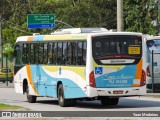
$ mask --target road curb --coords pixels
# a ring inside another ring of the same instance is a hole
[[[148,93],[143,97],[159,97],[160,99],[160,93]]]

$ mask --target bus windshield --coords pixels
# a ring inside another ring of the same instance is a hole
[[[142,54],[142,38],[138,36],[120,35],[112,35],[108,36],[104,36],[92,38],[93,42],[92,43],[93,57],[95,60],[95,61],[99,60],[114,59],[137,59],[141,58]]]
[[[158,39],[154,39],[156,40],[149,40],[145,43],[147,43],[147,46],[150,52],[152,52],[152,50],[160,50],[160,40]]]

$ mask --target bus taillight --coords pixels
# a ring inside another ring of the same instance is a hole
[[[144,70],[142,70],[142,75],[141,79],[140,86],[144,86],[146,83],[146,74]]]
[[[149,68],[149,65],[146,70],[146,73],[148,77],[152,77],[151,76]]]
[[[92,71],[89,76],[89,85],[92,87],[96,87],[95,77],[94,76],[94,72]]]

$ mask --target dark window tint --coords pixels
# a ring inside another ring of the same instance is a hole
[[[65,65],[66,64],[67,56],[67,42],[63,42],[63,46],[62,57],[62,64]]]
[[[38,64],[39,60],[38,61],[39,51],[39,45],[40,44],[36,43],[34,45],[34,63]]]
[[[52,51],[53,53],[52,47],[52,43],[48,43],[48,53],[47,51],[48,55],[47,58],[48,56],[48,64],[52,64],[53,62],[53,56],[51,55],[53,55]]]
[[[92,49],[93,57],[97,64],[102,64],[102,60],[103,62],[103,64],[136,64],[140,61],[142,54],[142,38],[141,36],[119,35],[112,35],[108,36],[104,36],[98,37],[98,36],[92,39]],[[111,59],[132,59],[135,61],[131,62],[129,61],[127,62],[126,60],[118,61],[108,60]]]
[[[21,46],[22,45],[18,44],[16,46],[15,55],[16,53],[15,62],[16,65],[21,65],[22,63],[22,53]]]
[[[48,50],[47,54],[48,52],[48,57],[47,55],[48,59],[48,64],[56,64],[57,48],[57,43],[48,43],[48,47],[47,52]]]
[[[27,44],[23,44],[23,49],[22,60],[23,64],[27,64]]]
[[[87,47],[87,42],[83,42],[83,48],[82,53],[83,51],[83,56],[82,65],[86,65],[86,59]]]
[[[86,42],[78,42],[78,47],[77,45],[78,49],[77,47],[78,52],[77,57],[77,64],[80,65],[85,65],[86,63]]]
[[[82,41],[77,42],[72,41],[68,42],[64,41],[61,41],[57,42],[45,42],[47,43],[41,42],[40,42],[22,43],[23,50],[23,54],[21,54],[21,48],[20,50],[18,46],[16,49],[17,50],[15,50],[18,55],[16,55],[17,59],[16,58],[16,63],[19,64],[21,63],[21,58],[20,56],[22,55],[23,64],[50,64],[67,65],[85,65],[86,63],[86,42]]]
[[[39,46],[39,55],[38,53],[39,57],[39,64],[47,64],[47,43],[40,43]]]
[[[52,48],[52,52],[53,56],[52,54],[53,58],[53,64],[56,64],[57,62],[57,43],[53,43]]]
[[[33,64],[35,63],[34,57],[35,59],[34,55],[35,51],[34,50],[34,44],[32,42],[30,45],[30,63]]]
[[[77,59],[76,55],[77,57],[76,43],[77,42],[69,42],[68,45],[68,51],[67,64],[70,65],[76,65],[76,57]]]
[[[63,51],[62,46],[62,42],[59,42],[57,46],[57,54],[58,52],[57,57],[57,64],[61,65],[62,63],[62,54],[63,56],[62,52],[63,54],[62,49]]]
[[[44,45],[45,44],[41,43],[39,45],[39,64],[43,64],[43,53]]]
[[[43,64],[47,64],[47,43],[44,43],[43,56]]]
[[[94,57],[98,57],[113,56],[114,59],[114,55],[125,55],[130,56],[141,57],[142,40],[141,37],[131,36],[109,36],[105,37],[98,37],[93,39],[93,55]]]

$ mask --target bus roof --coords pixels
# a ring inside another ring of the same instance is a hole
[[[88,35],[94,36],[111,35],[135,35],[139,36],[140,35],[141,37],[142,33],[130,32],[113,32],[106,30],[108,29],[102,28],[84,28],[82,29],[76,28],[72,28],[70,29],[64,29],[60,31],[62,32],[56,32],[50,35],[40,35],[36,34],[31,36],[22,36],[17,38],[16,42],[23,41],[42,41],[59,40],[86,40]],[[70,33],[68,32],[69,30],[70,32]],[[81,33],[80,31],[81,30]]]
[[[151,40],[156,39],[160,39],[160,36],[149,36],[149,38],[148,36],[146,40]]]

